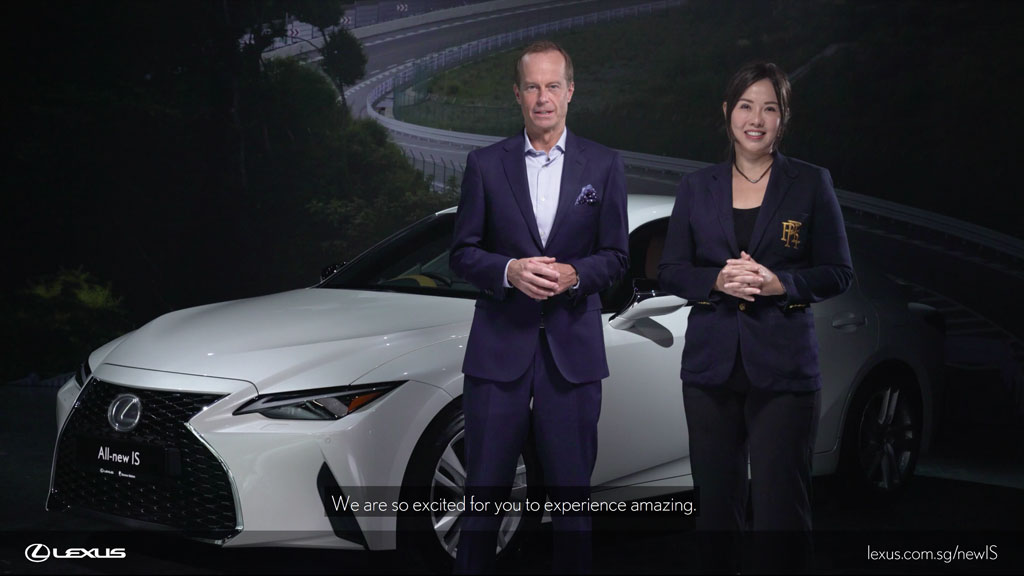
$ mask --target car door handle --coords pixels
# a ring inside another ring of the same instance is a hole
[[[831,322],[832,327],[842,332],[852,332],[867,324],[867,319],[865,315],[849,312],[845,313],[834,315]]]

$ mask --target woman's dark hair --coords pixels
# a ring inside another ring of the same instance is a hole
[[[779,103],[781,120],[779,129],[772,150],[778,150],[790,118],[790,109],[791,87],[786,73],[774,63],[764,62],[755,62],[744,65],[732,76],[725,93],[726,110],[725,127],[730,143],[730,156],[733,152],[734,137],[730,128],[731,116],[740,99],[744,93],[751,85],[764,79],[768,79],[773,86]]]

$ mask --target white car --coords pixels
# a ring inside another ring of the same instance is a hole
[[[461,511],[449,505],[461,500],[464,472],[462,460],[461,363],[478,290],[451,273],[447,260],[456,210],[449,208],[396,233],[311,288],[197,307],[168,314],[93,351],[76,377],[60,388],[57,405],[58,432],[47,509],[92,513],[132,525],[173,529],[226,546],[304,546],[378,550],[409,546],[443,564],[457,548]],[[857,280],[846,294],[814,307],[824,385],[814,465],[816,475],[843,471],[853,486],[886,494],[907,482],[931,431],[943,341],[934,310],[908,304],[895,284],[867,268],[854,251]],[[692,486],[679,369],[689,309],[681,299],[658,292],[653,284],[673,202],[672,197],[629,196],[631,268],[623,282],[603,294],[605,339],[611,375],[603,382],[599,453],[593,478],[594,499],[610,501],[685,491]],[[526,449],[512,495],[521,500],[538,487],[536,461]],[[504,520],[498,547],[507,549],[536,515],[509,514]],[[401,513],[388,507],[397,500],[434,503],[427,514]],[[376,501],[386,509],[366,513],[365,504]],[[362,511],[345,510],[352,500],[365,503]]]

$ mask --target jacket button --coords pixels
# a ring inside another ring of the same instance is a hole
[[[740,303],[739,306],[739,310],[741,311],[745,311],[746,309],[746,303]]]

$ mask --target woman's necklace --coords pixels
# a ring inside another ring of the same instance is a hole
[[[765,170],[758,178],[754,179],[749,178],[738,166],[734,159],[734,166],[739,174],[751,184],[755,184],[762,180],[767,173],[771,169],[773,162],[769,164],[769,165]]]

